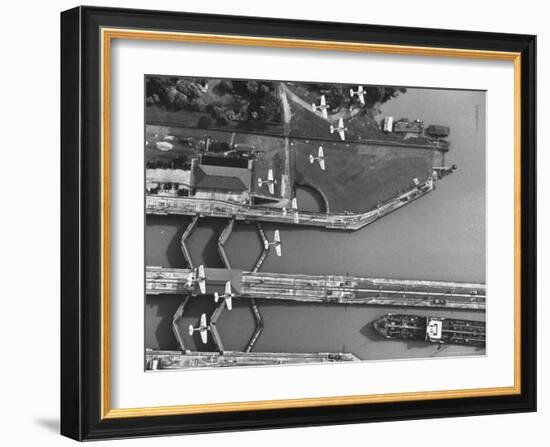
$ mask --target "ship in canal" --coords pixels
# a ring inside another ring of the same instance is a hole
[[[375,320],[373,324],[376,331],[382,336],[389,339],[398,339],[410,341],[424,341],[434,343],[463,345],[484,348],[486,340],[485,322],[481,321],[466,320],[449,318],[402,314],[387,314]]]

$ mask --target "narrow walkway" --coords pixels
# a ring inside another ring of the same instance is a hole
[[[224,348],[223,343],[216,326],[218,320],[223,312],[225,305],[225,300],[221,300],[220,304],[216,308],[210,319],[210,330],[215,345],[218,351],[222,353],[224,352]]]
[[[222,231],[218,240],[218,250],[225,267],[228,269],[232,269],[227,255],[224,246],[226,242],[231,234],[233,229],[235,218],[228,220],[227,224]]]
[[[255,272],[259,271],[269,252],[269,248],[266,248],[266,244],[269,243],[269,242],[265,233],[260,223],[256,223],[257,227],[258,233],[260,237],[262,245],[262,251],[259,258],[256,263],[252,271]]]
[[[182,235],[180,245],[184,256],[190,268],[194,268],[194,264],[193,264],[189,249],[186,244],[187,239],[188,239],[198,223],[199,217],[198,215],[195,215],[190,223]]]

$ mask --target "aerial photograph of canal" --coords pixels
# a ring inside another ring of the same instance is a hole
[[[145,289],[145,370],[157,370],[410,359],[432,360],[452,356],[482,356],[486,354],[486,258],[485,254],[486,160],[486,91],[396,86],[153,75],[144,76],[145,125],[144,132]]]

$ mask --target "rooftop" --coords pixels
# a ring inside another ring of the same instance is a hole
[[[251,175],[251,171],[245,168],[230,167],[224,166],[202,165],[198,165],[195,170],[193,183],[195,188],[224,190],[231,191],[247,191],[250,187]]]

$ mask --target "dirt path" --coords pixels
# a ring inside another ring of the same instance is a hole
[[[283,127],[284,133],[285,173],[282,175],[281,184],[281,196],[291,201],[293,186],[293,170],[291,164],[290,130],[291,110],[290,106],[288,102],[286,86],[281,82],[278,89],[283,109],[283,119],[284,123]]]
[[[325,119],[320,111],[313,111],[310,104],[309,104],[289,89],[287,85],[283,83],[281,83],[282,88],[286,94],[291,100],[311,113],[323,119]],[[326,120],[327,122],[331,123],[339,120],[340,118],[347,119],[351,118],[357,115],[361,109],[359,108],[355,108],[350,111],[348,110],[342,110],[337,113],[328,113]],[[287,101],[287,107],[288,105],[288,99]],[[285,107],[284,103],[282,107]]]

